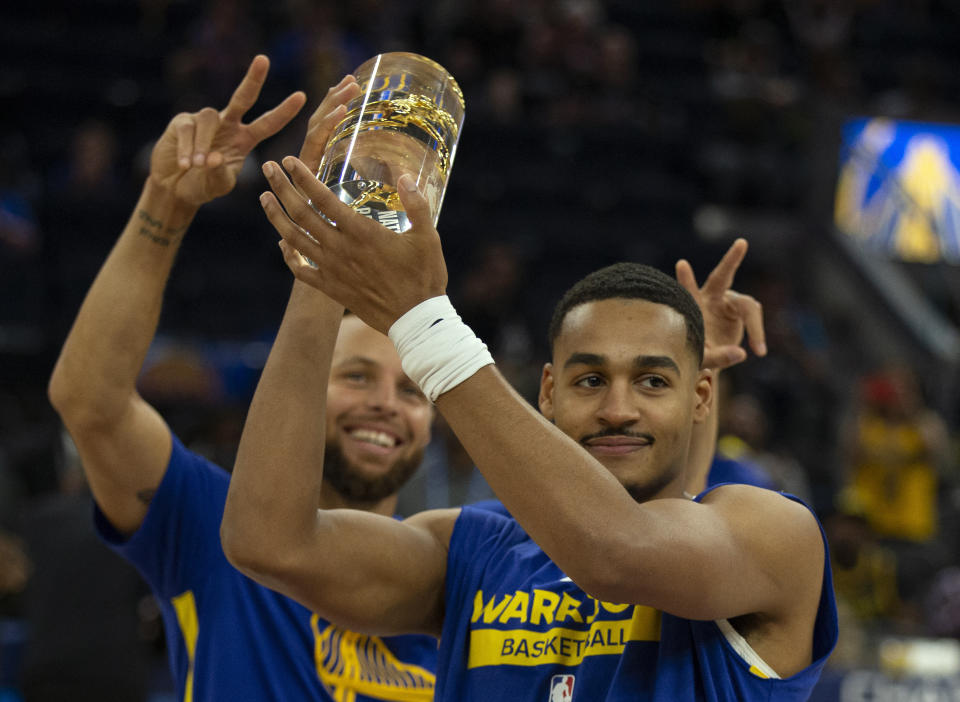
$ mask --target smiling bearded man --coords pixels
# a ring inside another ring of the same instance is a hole
[[[388,338],[365,324],[356,316],[347,314],[342,321],[333,360],[327,398],[327,442],[324,457],[323,480],[332,490],[321,491],[321,507],[328,508],[345,506],[367,508],[389,500],[388,514],[395,508],[397,491],[407,482],[420,464],[429,435],[429,424],[433,414],[432,407],[418,388],[401,370],[397,353]]]

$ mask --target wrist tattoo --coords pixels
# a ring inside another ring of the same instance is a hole
[[[149,488],[138,491],[136,494],[137,499],[148,506],[157,493],[157,488]]]
[[[141,209],[137,213],[141,223],[138,234],[161,246],[167,247],[178,239],[186,230],[186,226],[174,227],[164,226],[162,220],[153,217],[147,212]]]
[[[153,218],[149,213],[141,209],[138,213],[139,218],[147,225],[152,228],[159,229],[162,225],[162,221],[158,219]]]
[[[141,227],[138,232],[142,236],[148,239],[154,243],[161,246],[168,247],[172,241],[155,233],[146,227]]]

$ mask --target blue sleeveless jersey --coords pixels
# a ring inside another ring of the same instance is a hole
[[[162,610],[171,668],[179,699],[192,702],[229,700],[259,702],[267,700],[317,700],[329,702],[368,702],[377,701],[428,702],[433,698],[438,640],[420,635],[385,637],[366,636],[335,627],[292,600],[252,581],[230,566],[221,549],[219,531],[230,477],[224,470],[186,449],[174,436],[171,460],[143,524],[128,540],[121,537],[98,509],[95,515],[98,531],[108,544],[137,567],[153,589]]]
[[[823,588],[814,634],[813,664],[788,679],[770,678],[739,655],[717,622],[685,620],[644,606],[607,603],[593,599],[567,578],[515,521],[489,510],[464,507],[451,537],[446,585],[446,613],[438,669],[437,702],[508,700],[512,702],[752,702],[797,702],[807,699],[837,638],[837,618],[828,557],[825,561]]]

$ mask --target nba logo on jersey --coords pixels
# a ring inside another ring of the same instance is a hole
[[[548,702],[571,702],[573,698],[573,694],[575,678],[573,675],[556,675],[551,678],[550,694]]]

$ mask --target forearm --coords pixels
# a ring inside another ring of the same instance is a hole
[[[741,594],[729,595],[744,574],[754,582],[764,582],[755,572],[757,562],[743,558],[743,550],[717,512],[685,499],[654,499],[638,505],[609,470],[517,396],[493,367],[487,367],[439,398],[437,405],[493,489],[521,525],[558,567],[588,594],[602,601],[648,605],[677,615],[698,618],[725,617],[751,610],[740,607],[749,589],[740,586]],[[707,597],[704,593],[715,593],[722,581],[723,597]]]
[[[167,191],[148,180],[130,219],[87,294],[54,369],[49,388],[51,400],[67,423],[101,422],[108,424],[125,409],[135,390],[136,379],[157,328],[165,285],[182,238],[196,211],[195,207],[180,203]]]
[[[285,560],[290,548],[297,548],[311,540],[316,527],[316,516],[321,488],[325,441],[326,394],[331,359],[344,307],[298,281],[294,286],[281,326],[253,398],[239,446],[226,504],[221,533],[225,552],[235,565],[255,571],[270,567]]]

